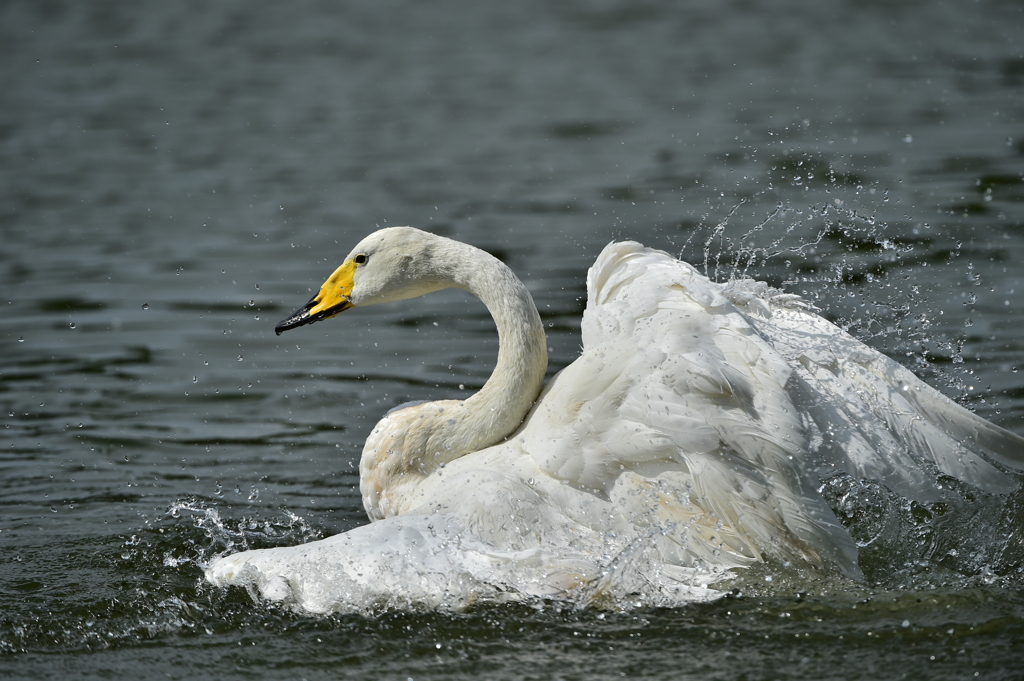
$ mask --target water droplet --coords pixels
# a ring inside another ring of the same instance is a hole
[[[143,303],[142,308],[144,310],[148,310],[149,308],[149,304],[147,303]]]
[[[255,284],[255,289],[258,290],[260,289],[260,285],[259,284]]]
[[[69,328],[71,329],[75,329],[76,327],[76,323],[72,321],[71,323],[70,321]]]
[[[251,299],[249,302],[249,306],[253,306],[255,305],[255,301]]]
[[[238,355],[237,360],[238,361],[243,361],[243,357],[240,355]]]
[[[22,337],[19,337],[17,341],[17,342],[22,343],[26,340]]]
[[[903,142],[908,144],[913,142],[913,138],[910,134],[906,134],[903,138]]]
[[[193,383],[197,383],[197,376],[194,375],[192,381]]]

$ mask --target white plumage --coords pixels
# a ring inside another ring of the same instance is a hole
[[[715,284],[684,262],[632,242],[609,244],[589,271],[581,357],[553,378],[537,398],[547,360],[542,325],[525,287],[497,260],[476,248],[409,228],[390,228],[366,237],[308,305],[280,325],[279,331],[326,318],[350,307],[411,297],[450,286],[463,287],[484,300],[495,319],[501,340],[497,369],[481,392],[469,399],[421,404],[391,412],[367,439],[360,468],[364,504],[375,523],[308,545],[245,552],[216,559],[206,573],[211,583],[254,585],[263,596],[314,612],[401,607],[459,607],[480,599],[557,598],[583,603],[603,598],[639,598],[647,603],[673,604],[714,597],[708,586],[734,568],[773,558],[858,576],[857,548],[817,490],[823,475],[837,470],[882,483],[905,497],[924,501],[934,499],[937,470],[992,492],[1015,490],[1016,478],[999,467],[1024,469],[1024,439],[984,421],[923,383],[907,370],[820,318],[801,300],[749,279]]]

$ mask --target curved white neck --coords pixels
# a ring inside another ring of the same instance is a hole
[[[452,287],[464,288],[484,302],[494,320],[499,334],[499,351],[495,369],[480,391],[464,401],[431,402],[393,412],[379,423],[367,441],[360,464],[360,486],[367,511],[371,518],[377,519],[401,513],[420,482],[443,464],[501,441],[519,426],[535,401],[542,387],[547,365],[546,339],[537,309],[527,289],[503,263],[479,249],[447,239],[438,239],[427,257],[420,258],[409,275],[431,282],[431,290]]]
[[[503,263],[483,251],[471,249],[480,257],[456,284],[479,298],[490,312],[497,328],[499,339],[499,350],[495,369],[481,390],[463,402],[466,416],[462,424],[465,432],[460,439],[466,447],[462,454],[480,449],[500,441],[518,427],[536,399],[541,389],[547,365],[546,337],[535,303],[524,285]]]

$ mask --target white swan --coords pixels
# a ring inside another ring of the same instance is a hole
[[[410,298],[448,287],[461,287],[483,300],[497,324],[500,342],[496,369],[481,391],[467,399],[424,403],[391,411],[367,438],[360,465],[360,487],[371,524],[320,541],[293,547],[247,551],[215,559],[205,573],[214,585],[239,584],[308,612],[396,607],[459,607],[476,600],[633,598],[648,603],[674,604],[716,596],[710,586],[727,571],[770,557],[857,574],[856,546],[817,491],[821,476],[837,468],[876,481],[911,499],[932,500],[938,470],[995,493],[1016,489],[1016,479],[1001,468],[1024,469],[1024,439],[981,419],[929,387],[908,371],[818,316],[798,298],[749,279],[716,284],[682,261],[632,242],[609,244],[589,272],[582,355],[541,389],[547,360],[544,330],[529,292],[503,263],[477,248],[409,227],[381,229],[361,241],[308,304],[278,325],[278,332],[331,317],[351,307]]]

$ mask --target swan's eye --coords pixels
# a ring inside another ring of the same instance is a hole
[[[364,264],[368,261],[368,255],[360,253],[356,255],[353,259],[355,263],[359,265]]]

